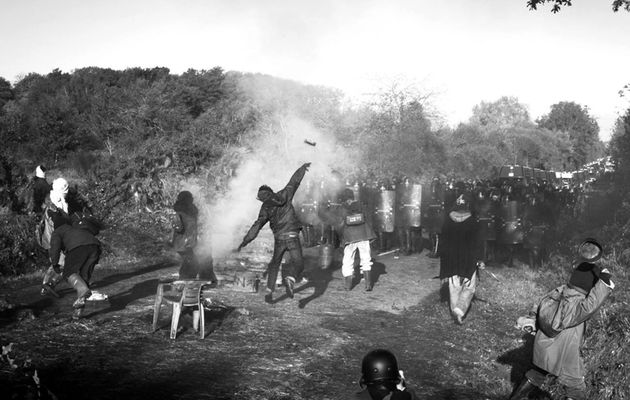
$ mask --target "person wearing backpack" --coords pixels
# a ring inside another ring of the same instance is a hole
[[[581,261],[572,273],[568,283],[558,287],[543,297],[536,311],[538,328],[534,341],[532,368],[526,373],[525,378],[514,391],[509,400],[523,400],[528,398],[528,394],[536,387],[540,388],[550,379],[554,379],[565,388],[565,399],[586,400],[586,387],[584,379],[584,365],[580,355],[580,349],[583,339],[586,322],[593,316],[608,297],[614,288],[610,272],[594,263],[602,256],[602,246],[594,239],[588,238],[579,247]]]

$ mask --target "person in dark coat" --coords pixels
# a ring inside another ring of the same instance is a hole
[[[376,349],[367,353],[362,360],[362,375],[360,381],[361,388],[366,387],[361,391],[356,394],[355,399],[360,400],[417,400],[418,398],[413,391],[407,388],[405,383],[403,370],[399,370],[397,360],[393,353],[388,350],[382,349]]]
[[[44,203],[52,188],[46,179],[45,172],[46,170],[44,166],[38,165],[35,171],[35,176],[33,180],[33,207],[32,211],[36,213],[42,213]]]
[[[288,251],[291,259],[288,270],[283,272],[283,282],[285,286],[287,296],[293,298],[296,279],[303,273],[304,263],[299,235],[302,226],[297,216],[292,203],[294,195],[311,163],[305,163],[296,170],[285,187],[276,193],[267,185],[260,186],[256,198],[263,203],[260,209],[258,217],[249,230],[236,250],[239,251],[256,238],[263,226],[268,222],[274,235],[274,252],[267,269],[267,287],[268,291],[265,297],[266,302],[271,302],[279,269],[284,253]]]
[[[182,260],[179,270],[179,279],[195,279],[199,272],[199,264],[194,251],[197,244],[198,236],[198,208],[194,205],[192,193],[188,191],[181,191],[178,195],[174,204],[173,208],[176,214],[173,226],[173,236],[172,241],[173,249],[181,256]]]
[[[52,216],[55,229],[51,235],[50,259],[54,270],[60,271],[59,261],[61,254],[65,252],[65,263],[62,275],[77,292],[77,300],[72,304],[75,310],[73,318],[80,318],[86,301],[92,294],[89,288],[89,284],[93,270],[100,258],[101,252],[101,245],[90,229],[82,227],[74,227],[70,225],[65,217],[61,213],[56,213]]]
[[[594,262],[601,257],[603,247],[594,239],[588,238],[579,247],[581,261],[572,273],[568,283],[555,288],[550,295],[560,298],[561,314],[557,321],[558,325],[552,328],[560,331],[555,337],[548,337],[541,328],[537,330],[534,342],[532,368],[526,373],[526,377],[515,390],[509,400],[525,400],[534,388],[543,386],[548,378],[555,379],[564,388],[567,399],[586,400],[586,386],[584,381],[585,369],[580,354],[580,348],[583,341],[586,323],[598,310],[611,293],[615,286],[607,269],[602,269]]]
[[[472,215],[470,207],[470,200],[462,193],[456,200],[454,206],[445,218],[443,226],[439,250],[440,262],[440,272],[439,277],[442,282],[448,280],[450,310],[457,323],[462,324],[475,292],[478,278],[477,270],[479,266],[483,267],[481,242],[479,238],[477,221]]]

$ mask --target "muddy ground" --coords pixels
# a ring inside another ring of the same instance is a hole
[[[206,312],[206,337],[202,341],[193,330],[191,315],[183,315],[177,339],[169,339],[170,311],[163,306],[160,318],[160,329],[153,334],[151,326],[157,281],[178,272],[174,259],[162,257],[141,259],[115,269],[100,265],[93,280],[96,289],[109,295],[108,301],[87,303],[86,318],[75,322],[71,318],[74,292],[64,283],[60,299],[39,296],[39,279],[13,280],[2,284],[0,293],[19,306],[2,314],[0,322],[0,344],[12,343],[17,365],[30,358],[31,368],[11,370],[3,360],[0,378],[4,394],[20,396],[35,389],[30,375],[36,369],[43,388],[61,399],[350,399],[359,388],[360,364],[364,353],[375,348],[388,348],[396,354],[409,386],[423,399],[494,399],[507,398],[516,380],[524,374],[530,354],[529,336],[514,328],[516,317],[525,313],[529,305],[513,293],[532,290],[528,281],[528,267],[523,264],[509,270],[498,263],[482,272],[480,286],[470,312],[462,326],[456,325],[450,317],[447,304],[440,299],[439,260],[428,257],[426,248],[421,254],[397,257],[393,254],[376,257],[374,268],[376,283],[372,292],[365,292],[361,281],[349,292],[345,292],[338,261],[327,271],[319,268],[316,248],[305,250],[307,283],[297,288],[294,300],[287,298],[283,290],[277,291],[273,304],[264,303],[264,294],[251,292],[241,286],[227,284],[213,289],[212,299],[229,307]]]

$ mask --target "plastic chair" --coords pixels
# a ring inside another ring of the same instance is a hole
[[[180,280],[171,282],[159,282],[154,305],[153,324],[153,332],[157,332],[159,315],[162,303],[172,304],[172,312],[170,338],[175,339],[177,334],[177,330],[181,313],[185,307],[193,307],[193,327],[195,331],[199,331],[201,340],[205,338],[205,320],[203,302],[203,293],[205,288],[214,284],[208,281],[188,280]]]

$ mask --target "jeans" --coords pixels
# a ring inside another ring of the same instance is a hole
[[[295,235],[287,234],[283,236],[275,238],[274,245],[274,252],[271,260],[268,265],[267,274],[267,288],[272,291],[275,290],[275,285],[284,253],[288,250],[290,257],[290,261],[288,265],[287,271],[283,271],[283,278],[290,277],[295,280],[303,271],[304,267],[304,263],[301,245],[299,240],[299,236],[296,232]]]

